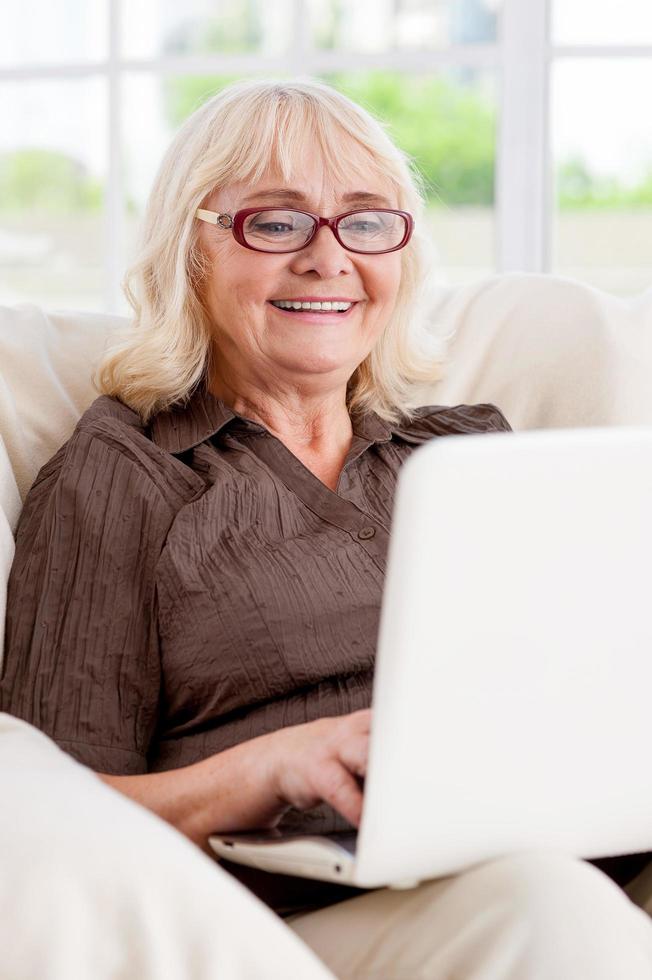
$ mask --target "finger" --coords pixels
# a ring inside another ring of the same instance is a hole
[[[372,708],[366,708],[351,713],[347,716],[349,720],[353,725],[357,731],[365,732],[369,732],[371,727],[372,712]]]
[[[365,777],[368,763],[369,743],[369,734],[344,738],[338,747],[338,754],[340,759],[349,771],[359,777]]]
[[[362,810],[363,798],[362,792],[353,775],[340,763],[336,760],[328,760],[322,764],[316,779],[316,785],[324,801],[328,803],[357,828],[359,824]]]

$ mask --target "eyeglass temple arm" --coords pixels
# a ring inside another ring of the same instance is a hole
[[[220,214],[216,212],[204,209],[198,208],[195,213],[197,217],[204,221],[226,228],[232,227],[232,219],[230,215],[224,214]]]

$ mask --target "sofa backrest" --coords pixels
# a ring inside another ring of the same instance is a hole
[[[0,307],[0,434],[4,441],[22,500],[41,467],[68,438],[81,414],[97,396],[90,379],[93,368],[117,328],[126,324],[125,318],[103,314],[72,312],[46,312],[30,303],[13,307]]]
[[[443,404],[492,402],[502,410],[514,429],[652,424],[650,381],[652,374],[652,288],[633,298],[619,298],[570,279],[553,276],[515,273],[491,278],[441,292],[430,317],[434,334],[449,337],[447,375],[430,390],[434,402]]]

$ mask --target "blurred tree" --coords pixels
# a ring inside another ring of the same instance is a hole
[[[650,164],[645,175],[641,179],[639,183],[629,192],[630,203],[636,205],[641,205],[652,206],[652,164]]]
[[[652,167],[634,184],[624,184],[612,175],[603,175],[592,173],[587,164],[581,157],[575,156],[558,164],[556,175],[558,204],[562,210],[610,210],[634,208],[644,208],[652,206]]]
[[[54,212],[89,211],[101,209],[103,202],[103,187],[101,181],[90,175],[82,163],[58,151],[34,148],[10,151],[0,154],[0,210],[4,212],[35,210]]]
[[[393,138],[411,158],[425,179],[430,204],[461,205],[490,205],[493,201],[494,170],[495,108],[486,97],[468,87],[445,79],[376,71],[361,73],[334,74],[324,78],[386,123]]]
[[[581,158],[573,157],[561,162],[557,171],[557,191],[559,203],[563,201],[566,206],[574,206],[590,197],[592,186],[592,177],[585,162]]]

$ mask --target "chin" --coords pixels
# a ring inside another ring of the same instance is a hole
[[[313,357],[282,362],[278,364],[285,372],[302,376],[309,376],[316,377],[330,375],[337,379],[337,383],[346,382],[354,371],[356,365],[349,361],[343,362],[341,358],[325,357]]]
[[[360,362],[360,358],[357,352],[328,350],[315,350],[313,345],[304,350],[294,352],[294,356],[288,357],[287,350],[278,352],[279,356],[274,360],[286,370],[302,374],[321,374],[334,372],[338,374],[349,376]]]

